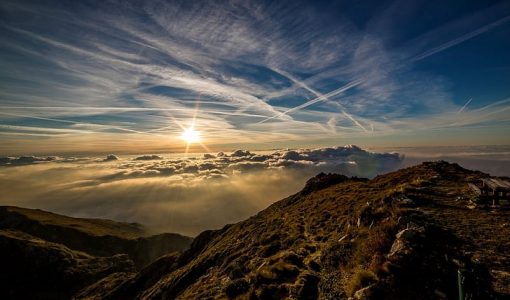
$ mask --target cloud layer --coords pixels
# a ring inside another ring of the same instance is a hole
[[[298,191],[303,187],[306,180],[320,172],[333,172],[365,177],[370,177],[424,161],[443,159],[458,163],[467,168],[476,169],[495,175],[510,176],[510,150],[509,146],[409,148],[384,149],[379,152],[370,152],[354,146],[311,149],[289,149],[259,152],[244,150],[197,155],[186,158],[182,155],[119,155],[116,160],[105,161],[105,157],[22,157],[0,158],[3,164],[0,168],[0,204],[5,204],[44,209],[82,217],[100,217],[146,224],[156,231],[171,231],[194,235],[203,230],[220,227],[228,223],[236,222],[252,215],[274,202]]]
[[[397,169],[403,160],[401,155],[394,153],[372,153],[354,146],[329,148],[286,150],[257,153],[244,150],[239,150],[229,153],[208,154],[200,157],[185,158],[181,157],[149,156],[119,157],[115,160],[104,161],[100,158],[89,158],[78,162],[59,158],[42,162],[36,161],[23,166],[7,165],[0,169],[0,188],[4,191],[0,197],[0,203],[46,209],[82,217],[100,217],[144,223],[158,231],[173,231],[193,235],[205,229],[216,228],[248,217],[275,201],[285,197],[300,190],[308,178],[320,172],[332,172],[367,177]]]

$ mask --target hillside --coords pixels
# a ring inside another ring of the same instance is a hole
[[[510,294],[510,230],[509,221],[510,213],[507,209],[467,208],[473,195],[467,184],[489,175],[464,169],[457,165],[444,162],[433,162],[405,169],[369,180],[322,174],[312,178],[301,192],[275,203],[249,219],[214,231],[206,231],[195,238],[189,250],[180,255],[170,255],[160,258],[136,274],[116,273],[81,291],[76,297],[80,299],[273,299],[346,299],[350,297],[357,299],[458,299],[457,272],[462,268],[466,274],[465,289],[474,299],[507,299]]]
[[[16,222],[21,227],[21,218],[39,223],[42,226],[52,227],[71,228],[91,236],[113,236],[127,239],[143,237],[148,235],[146,230],[141,224],[118,222],[105,219],[98,219],[76,218],[70,217],[49,212],[38,209],[30,209],[12,206],[0,206],[0,227],[7,227],[12,226]]]
[[[2,206],[0,210],[0,263],[2,270],[0,277],[0,299],[68,299],[79,290],[111,274],[133,274],[139,269],[165,254],[182,251],[188,248],[193,239],[178,234],[168,233],[150,236],[140,224],[116,222],[110,220],[74,218],[43,211],[9,206]]]
[[[134,262],[136,267],[140,268],[162,255],[174,251],[182,251],[190,245],[192,239],[178,234],[166,233],[155,235],[148,235],[147,231],[141,224],[117,222],[109,220],[97,219],[73,218],[44,211],[8,206],[1,206],[0,211],[0,229],[7,229],[20,231],[37,237],[47,241],[61,244],[75,250],[82,251],[95,256],[110,256],[122,253],[128,254]]]
[[[0,280],[0,298],[9,299],[266,299],[458,299],[458,271],[463,270],[465,292],[474,299],[510,299],[510,211],[508,206],[493,208],[472,204],[476,197],[468,185],[489,175],[444,162],[431,162],[404,169],[371,179],[351,178],[336,174],[320,174],[310,179],[301,192],[279,201],[247,220],[216,230],[205,231],[193,240],[173,234],[146,236],[142,226],[105,220],[71,218],[42,211],[10,207],[0,207],[0,260],[3,270]],[[190,244],[189,250],[176,253]]]
[[[110,274],[121,272],[134,272],[134,265],[127,255],[121,254],[108,257],[95,257],[83,252],[72,250],[60,244],[49,242],[19,231],[9,230],[0,230],[0,264],[2,268],[0,275],[0,298],[5,299],[69,299],[77,290]]]

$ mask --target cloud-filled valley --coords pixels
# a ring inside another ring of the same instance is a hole
[[[34,156],[1,158],[0,173],[1,204],[5,204],[45,209],[75,216],[109,218],[117,220],[143,223],[157,231],[172,231],[192,235],[206,229],[217,228],[253,215],[273,202],[288,196],[300,190],[308,179],[320,172],[332,172],[368,178],[427,160],[447,159],[459,163],[463,166],[498,175],[509,175],[508,157],[510,152],[507,147],[464,148],[460,147],[437,149],[402,148],[390,153],[368,151],[355,146],[325,148],[263,151],[236,150],[238,151],[190,155],[186,158],[183,154],[133,155],[109,155],[102,157],[86,157]]]
[[[172,231],[194,235],[205,229],[216,228],[245,218],[256,213],[273,202],[298,191],[303,187],[306,180],[320,172],[336,172],[353,176],[370,177],[396,169],[401,165],[403,157],[396,153],[373,153],[354,146],[327,148],[265,151],[256,153],[245,150],[188,157],[159,155],[121,156],[116,159],[44,157],[2,158],[3,165],[0,169],[0,187],[3,191],[0,201],[4,204],[41,208],[77,216],[108,218],[125,221],[142,222],[157,231]],[[115,157],[109,154],[107,158]]]

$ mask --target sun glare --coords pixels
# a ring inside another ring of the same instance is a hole
[[[181,135],[181,138],[189,144],[199,142],[200,140],[200,132],[195,130],[191,127],[186,129],[185,129]]]

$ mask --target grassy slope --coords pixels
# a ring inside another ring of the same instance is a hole
[[[49,242],[19,231],[9,230],[0,230],[0,264],[2,268],[0,275],[0,298],[5,299],[68,299],[81,288],[111,274],[122,272],[134,272],[134,265],[127,255],[117,255],[109,257],[94,257],[82,252],[72,250],[60,244]]]
[[[242,222],[227,226],[221,230],[204,232],[195,239],[190,249],[178,258],[166,263],[163,274],[157,262],[149,266],[135,278],[130,278],[111,290],[100,291],[101,298],[119,299],[136,297],[146,299],[200,298],[279,299],[287,297],[303,299],[340,299],[350,297],[358,291],[373,298],[402,299],[431,299],[441,297],[455,298],[457,292],[456,273],[459,265],[464,265],[475,270],[471,286],[473,294],[485,298],[495,294],[508,295],[508,253],[503,248],[510,244],[510,227],[492,223],[495,215],[488,211],[466,209],[466,199],[472,196],[466,183],[488,175],[463,169],[457,165],[444,163],[427,163],[374,178],[370,181],[354,179],[346,180],[337,178],[328,183],[334,185],[320,184],[330,178],[316,179],[300,193],[278,202],[256,215]],[[510,214],[507,210],[496,213],[498,220],[508,220]],[[156,281],[151,269],[159,270]],[[465,200],[455,201],[459,196]]]
[[[146,235],[146,231],[141,225],[134,223],[126,223],[100,219],[73,218],[44,211],[8,206],[0,206],[0,229],[7,229],[21,231],[47,241],[64,245],[74,250],[82,251],[95,256],[110,256],[123,253],[129,255],[139,269],[164,254],[175,251],[182,251],[188,248],[191,243],[192,239],[188,237],[172,233],[167,233],[150,236]]]
[[[73,228],[89,235],[102,236],[115,236],[128,239],[142,237],[148,235],[145,229],[141,224],[133,223],[118,222],[105,219],[75,218],[57,214],[37,209],[29,209],[11,206],[0,207],[0,209],[4,209],[10,212],[17,213],[27,217],[27,218],[38,222],[45,225],[50,225]]]

